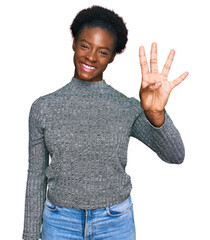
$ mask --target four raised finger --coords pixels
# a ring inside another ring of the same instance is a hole
[[[176,79],[170,82],[172,89],[178,85],[187,77],[189,73],[187,72],[184,73]]]
[[[151,48],[150,64],[152,74],[153,73],[157,73],[158,71],[157,56],[157,43],[153,42]]]
[[[149,70],[146,57],[144,47],[142,46],[140,46],[139,51],[140,64],[141,68],[142,74],[148,73],[149,71]]]
[[[169,54],[165,64],[164,66],[161,74],[166,77],[168,77],[168,74],[172,64],[174,58],[175,52],[176,51],[172,49]]]

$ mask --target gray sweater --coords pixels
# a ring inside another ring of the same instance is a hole
[[[125,171],[127,160],[127,150],[130,136],[137,138],[154,151],[164,162],[178,164],[183,162],[185,153],[184,146],[180,135],[165,109],[165,123],[160,127],[154,127],[147,119],[141,106],[140,101],[133,97],[129,98],[109,85],[103,80],[95,82],[89,82],[73,78],[70,82],[56,91],[39,97],[31,105],[29,116],[29,149],[28,168],[25,198],[25,205],[24,228],[22,238],[28,240],[41,238],[41,230],[44,205],[46,197],[53,203],[60,206],[84,209],[91,209],[100,208],[122,202],[129,196],[132,188],[131,178]]]

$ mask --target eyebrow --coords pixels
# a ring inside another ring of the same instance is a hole
[[[80,42],[83,41],[89,44],[90,45],[92,44],[88,41],[84,39],[83,39],[81,40],[80,41]],[[107,47],[101,47],[99,48],[106,49],[111,52],[111,50]]]

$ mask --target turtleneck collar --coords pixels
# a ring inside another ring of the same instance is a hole
[[[87,81],[78,79],[74,77],[73,77],[69,83],[71,87],[86,88],[103,88],[106,84],[105,80],[103,79],[99,81]]]

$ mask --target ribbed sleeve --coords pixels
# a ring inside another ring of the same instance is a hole
[[[39,98],[32,103],[29,115],[29,147],[28,170],[27,181],[25,197],[25,207],[24,228],[23,232],[22,239],[29,240],[33,240],[41,238],[41,234],[42,216],[44,204],[46,197],[46,183],[45,170],[49,163],[49,154],[47,150],[45,145],[44,134],[44,128],[43,113],[40,108],[41,98]]]
[[[131,136],[135,137],[141,141],[149,147],[164,161],[168,163],[172,163],[179,164],[183,162],[185,155],[185,150],[181,136],[165,109],[164,108],[165,116],[165,120],[164,124],[160,127],[156,127],[151,124],[147,118],[140,104],[140,101],[133,97],[132,96],[131,101],[133,109],[137,116],[132,126],[131,132]]]

